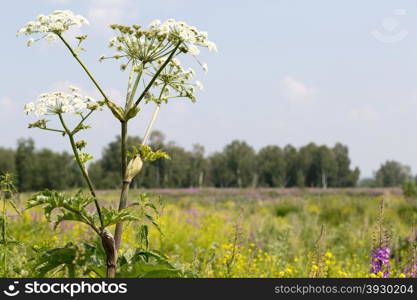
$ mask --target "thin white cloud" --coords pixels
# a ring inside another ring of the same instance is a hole
[[[17,110],[17,105],[11,98],[7,97],[3,97],[1,98],[0,99],[0,111],[6,115],[7,115],[11,112],[16,112]],[[22,110],[23,112],[23,107]]]
[[[295,79],[288,75],[282,79],[281,84],[281,88],[282,94],[292,102],[297,103],[301,103],[301,104],[310,102],[315,95],[317,94],[318,90],[316,87],[308,86],[301,81]]]
[[[350,110],[350,116],[354,119],[359,121],[372,122],[377,121],[378,119],[378,112],[374,109],[370,107],[361,107],[357,108],[354,108]]]
[[[108,32],[108,25],[116,23],[122,23],[123,20],[137,16],[138,12],[137,6],[136,6],[134,1],[130,0],[90,0],[90,4],[88,10],[87,17],[91,25],[99,31],[104,32]]]

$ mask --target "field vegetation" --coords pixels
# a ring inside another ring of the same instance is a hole
[[[146,191],[150,199],[154,199],[158,213],[153,215],[158,227],[148,224],[147,239],[143,237],[143,227],[136,223],[128,224],[123,234],[124,245],[119,250],[119,270],[117,276],[140,277],[303,277],[384,277],[384,271],[371,272],[373,250],[379,248],[381,228],[384,247],[390,249],[388,277],[415,277],[417,232],[415,226],[417,211],[415,200],[403,198],[400,189],[374,189],[328,190],[325,194],[319,189],[302,190],[297,189],[165,189]],[[17,203],[21,216],[11,206],[7,206],[7,230],[9,242],[2,249],[7,248],[8,254],[3,270],[3,276],[48,277],[105,277],[105,271],[99,239],[87,233],[88,228],[79,223],[61,222],[55,230],[38,208],[23,210],[30,194],[21,194]],[[155,258],[150,257],[148,262],[124,268],[122,264],[145,249],[150,253],[155,254]],[[118,194],[114,191],[99,191],[99,198],[109,206]],[[131,190],[131,197],[136,200],[143,191]],[[383,218],[381,221],[381,205],[382,199],[384,204]],[[165,271],[160,271],[162,263]]]

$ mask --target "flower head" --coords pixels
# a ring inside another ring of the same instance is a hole
[[[154,82],[154,87],[158,87],[162,88],[159,98],[155,98],[155,96],[151,94],[148,95],[147,102],[151,101],[158,102],[168,102],[168,98],[189,98],[193,102],[197,101],[195,94],[196,88],[202,90],[204,85],[199,81],[192,82],[191,80],[195,77],[195,72],[192,68],[184,69],[178,59],[173,59],[160,74],[159,78]],[[155,65],[153,65],[153,70],[149,71],[151,77],[156,72],[165,61],[165,58],[157,61]]]
[[[208,40],[208,36],[207,32],[203,31],[199,31],[196,27],[188,25],[185,22],[177,21],[173,19],[169,19],[162,23],[157,20],[152,22],[149,26],[149,30],[157,33],[162,35],[166,35],[168,39],[175,43],[179,41],[182,42],[185,47],[185,51],[189,51],[194,55],[198,55],[199,51],[196,46],[205,47],[212,51],[218,51],[215,43]]]
[[[93,98],[86,96],[82,96],[77,93],[79,89],[71,86],[70,89],[72,93],[68,94],[61,92],[54,92],[41,94],[35,102],[30,102],[24,106],[24,111],[26,114],[33,113],[37,116],[48,115],[60,114],[65,113],[78,113],[86,109],[95,110],[98,106],[97,102]]]
[[[212,51],[218,51],[214,42],[208,40],[208,32],[198,31],[196,27],[187,25],[185,22],[178,22],[172,19],[163,22],[156,20],[152,21],[145,30],[140,25],[127,26],[116,24],[110,25],[117,35],[109,41],[109,47],[114,48],[117,52],[117,54],[107,57],[101,55],[100,60],[108,58],[113,58],[118,59],[124,57],[134,64],[141,63],[146,64],[157,60],[166,56],[179,44],[179,49],[184,53],[189,53],[194,56],[198,56],[200,52],[199,47],[205,47]]]
[[[50,42],[55,40],[57,36],[68,30],[72,26],[80,26],[83,24],[88,24],[88,20],[82,16],[74,14],[71,10],[55,10],[52,14],[48,15],[38,15],[35,20],[29,22],[17,32],[17,35],[22,35],[41,34],[41,37],[35,40],[30,38],[27,45],[30,46],[34,43],[33,42],[44,38]]]

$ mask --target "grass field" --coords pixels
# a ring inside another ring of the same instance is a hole
[[[176,190],[155,190],[145,191],[152,196],[160,195],[162,200],[161,214],[156,220],[161,228],[162,234],[155,228],[151,228],[149,234],[149,248],[158,250],[166,255],[171,263],[191,276],[204,277],[370,277],[370,266],[372,246],[379,238],[379,221],[381,200],[384,199],[384,227],[387,232],[388,245],[391,250],[390,265],[390,277],[405,277],[404,273],[415,261],[415,251],[411,250],[416,237],[417,204],[412,200],[403,198],[399,190],[368,189],[328,190],[232,189],[180,189]],[[51,260],[40,254],[47,250],[68,245],[82,249],[86,243],[95,243],[86,239],[95,235],[87,234],[88,228],[77,223],[63,222],[54,231],[39,209],[29,209],[19,216],[10,210],[8,229],[10,235],[17,243],[9,245],[6,267],[6,276],[19,277],[45,276],[51,277],[84,276],[98,276],[97,272],[85,267],[73,268],[69,265],[95,264],[100,265],[100,261],[88,261],[89,257],[77,254],[60,265],[50,266]],[[132,248],[143,247],[138,236],[138,225],[129,224],[123,236],[124,245],[119,254],[129,256]],[[117,191],[101,191],[99,195],[101,202],[116,203]],[[22,209],[29,194],[22,194],[18,204]],[[129,196],[132,201],[143,191],[133,190]]]

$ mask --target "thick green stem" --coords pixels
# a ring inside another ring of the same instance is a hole
[[[2,232],[3,252],[3,270],[4,272],[3,277],[6,277],[8,272],[7,271],[7,234],[6,230],[7,226],[6,204],[6,198],[7,197],[3,196],[3,212],[2,210],[3,216],[3,225]]]
[[[58,114],[60,121],[66,132],[69,138],[71,145],[75,158],[84,178],[86,181],[89,188],[90,192],[94,199],[94,201],[99,218],[101,227],[100,230],[94,230],[99,234],[101,238],[103,247],[106,254],[107,277],[114,278],[116,274],[117,252],[114,246],[114,239],[110,233],[104,228],[103,218],[101,212],[100,206],[98,202],[96,194],[95,189],[88,174],[84,164],[81,160],[78,153],[73,135],[75,134],[69,130],[64,121],[61,114]]]
[[[76,145],[72,132],[69,130],[64,121],[61,114],[58,114],[60,120],[62,125],[64,128],[69,138],[70,142],[76,161],[89,188],[90,192],[93,197],[97,212],[99,216],[100,224],[103,230],[104,226],[104,225],[100,207],[98,202],[97,197],[95,190],[95,189],[87,172],[84,164],[81,160],[78,153],[76,146]]]
[[[127,132],[128,128],[128,124],[126,120],[125,122],[121,122],[121,164],[122,168],[121,174],[122,182],[122,186],[119,203],[119,211],[125,208],[127,203],[128,194],[130,182],[127,178],[127,167],[128,163],[127,158],[127,142],[128,136]],[[117,252],[120,247],[121,240],[123,228],[123,223],[117,223],[114,236],[115,238],[115,246]]]

